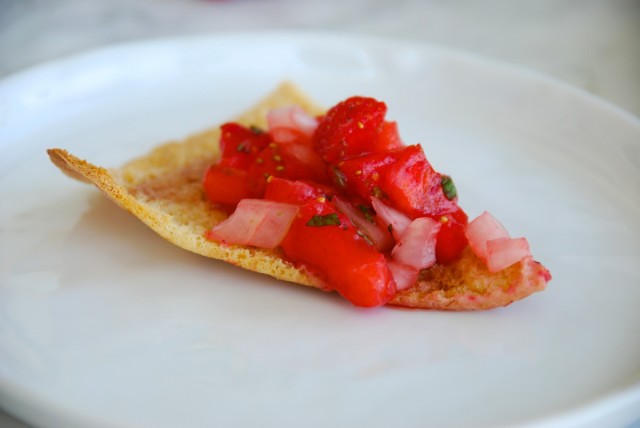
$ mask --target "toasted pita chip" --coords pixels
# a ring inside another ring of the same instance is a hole
[[[294,265],[284,259],[280,251],[233,245],[224,245],[205,239],[205,232],[227,217],[227,212],[216,208],[206,200],[201,181],[205,169],[219,158],[219,128],[215,128],[188,138],[181,142],[171,142],[158,147],[145,156],[132,161],[119,168],[109,170],[82,160],[62,149],[49,149],[48,154],[55,165],[72,178],[93,184],[118,205],[136,216],[154,231],[171,243],[200,255],[225,261],[245,269],[269,275],[281,280],[326,290],[333,288],[303,267]],[[506,305],[543,289],[550,278],[548,271],[530,257],[498,273],[490,273],[479,259],[468,248],[459,262],[445,266],[437,265],[424,272],[416,285],[398,293],[390,303],[413,308],[459,310],[487,309]],[[284,83],[253,108],[234,120],[247,126],[253,125],[266,128],[266,113],[276,107],[297,104],[314,116],[324,111],[290,83]]]

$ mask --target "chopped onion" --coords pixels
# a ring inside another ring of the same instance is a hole
[[[300,163],[310,168],[313,165],[318,165],[323,166],[322,160],[320,156],[317,152],[315,152],[311,146],[306,144],[288,144],[286,147],[286,152],[292,155]]]
[[[396,241],[399,241],[402,235],[411,222],[412,220],[407,216],[401,212],[385,204],[377,198],[373,197],[371,199],[372,205],[377,215],[382,221],[386,228],[391,227],[391,231]]]
[[[286,143],[295,141],[299,139],[301,135],[308,138],[312,136],[318,124],[317,119],[309,115],[299,106],[289,106],[272,109],[267,115],[268,130],[275,142],[282,143]]]
[[[412,221],[405,231],[400,240],[393,249],[391,253],[392,259],[397,262],[413,267],[419,270],[431,267],[436,261],[436,238],[441,226],[439,222],[427,217],[421,217]]]
[[[509,234],[501,223],[486,211],[468,224],[465,231],[466,236],[473,251],[479,258],[486,261],[487,257],[487,242],[494,239],[509,238]]]
[[[382,229],[375,223],[366,218],[362,211],[357,208],[347,201],[337,196],[336,196],[331,200],[341,212],[347,216],[354,225],[373,245],[379,252],[385,252],[391,249],[393,245],[393,240],[387,231]]]
[[[413,267],[402,264],[392,260],[389,260],[387,264],[396,284],[397,292],[408,288],[414,285],[417,281],[419,273],[419,270]]]
[[[269,134],[270,134],[274,142],[284,144],[300,141],[300,137],[304,135],[299,132],[291,128],[277,128],[269,130]]]
[[[208,232],[207,237],[219,241],[231,244],[248,245],[264,248],[274,248],[279,245],[286,235],[298,211],[298,206],[290,204],[259,199],[243,199],[238,204],[233,214]]]
[[[525,238],[500,238],[491,240],[486,243],[487,251],[487,266],[490,272],[497,272],[510,266],[520,261],[531,254],[528,242]]]

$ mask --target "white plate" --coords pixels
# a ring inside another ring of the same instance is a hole
[[[549,423],[559,426],[619,426],[640,417],[640,128],[639,120],[602,101],[531,72],[448,51],[382,40],[315,34],[278,33],[194,38],[119,46],[55,63],[9,78],[0,87],[0,207],[2,275],[0,285],[0,405],[30,423],[54,427],[369,426],[500,426]],[[535,254],[555,275],[547,290],[503,309],[472,314],[386,309],[358,310],[334,295],[286,284],[187,253],[170,245],[101,197],[96,190],[65,178],[48,162],[43,149],[57,145],[103,165],[117,165],[162,141],[183,136],[225,120],[249,106],[283,79],[293,79],[326,106],[357,92],[385,99],[407,142],[421,142],[435,166],[455,177],[463,205],[472,216],[488,208],[515,235],[527,235]]]

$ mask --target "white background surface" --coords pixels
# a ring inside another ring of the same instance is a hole
[[[0,75],[67,54],[126,40],[187,34],[264,29],[324,29],[362,34],[386,36],[442,45],[473,52],[492,58],[524,65],[556,77],[604,98],[635,114],[640,115],[640,6],[639,0],[541,0],[533,1],[487,0],[474,1],[466,0],[438,1],[432,0],[83,0],[0,0]]]
[[[153,38],[172,35],[262,29],[318,29],[385,36],[452,47],[533,68],[582,88],[638,116],[640,111],[640,10],[639,1],[596,1],[546,0],[534,2],[499,1],[452,1],[448,2],[409,0],[390,1],[374,0],[315,1],[275,0],[180,1],[176,0],[0,0],[0,76],[69,54],[122,41]],[[4,415],[0,414],[0,426],[23,426]]]

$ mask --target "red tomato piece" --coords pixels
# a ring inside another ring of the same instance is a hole
[[[437,261],[441,264],[448,264],[458,260],[468,244],[465,231],[468,220],[467,214],[461,209],[453,213],[443,215],[440,219],[441,227],[437,237],[436,250]]]
[[[393,153],[374,153],[351,158],[340,162],[331,168],[331,174],[333,182],[341,189],[348,193],[356,195],[364,200],[368,200],[371,196],[382,198],[383,196],[380,187],[382,176],[390,165],[395,161],[396,157]]]
[[[327,162],[334,163],[344,159],[373,151],[372,143],[378,140],[387,110],[386,104],[372,98],[356,96],[347,99],[332,107],[320,121],[314,135],[314,141],[317,150]]]
[[[278,177],[297,180],[310,180],[320,182],[327,182],[325,166],[322,160],[313,150],[309,145],[294,143],[282,144],[270,143],[255,159],[251,166],[248,169],[248,185],[253,194],[259,195],[263,195],[266,187],[267,180],[271,177]]]
[[[214,203],[225,205],[234,206],[241,200],[253,196],[247,185],[247,175],[246,171],[240,169],[213,164],[206,171],[203,178],[203,186],[208,200]]]
[[[396,289],[394,281],[384,256],[357,234],[356,230],[345,216],[341,213],[328,201],[321,202],[313,200],[302,206],[287,235],[281,243],[281,247],[289,260],[307,265],[319,272],[332,287],[356,306],[369,307],[384,305],[394,296]]]
[[[252,164],[256,157],[271,141],[271,137],[267,133],[256,128],[248,128],[236,123],[227,123],[221,126],[221,135],[220,139],[221,155],[220,165],[237,168],[245,170]]]
[[[394,161],[382,173],[379,187],[383,195],[387,196],[391,205],[413,218],[427,216],[434,217],[457,211],[458,207],[455,196],[448,198],[443,187],[443,176],[436,172],[427,160],[422,149],[419,145],[413,145],[394,153]]]
[[[427,216],[437,218],[441,215],[458,211],[457,198],[453,196],[447,197],[444,190],[443,177],[432,168],[419,145],[412,145],[396,151],[363,155],[342,161],[332,168],[333,181],[347,192],[355,194],[364,199],[375,197],[403,213],[411,218],[415,218]]]
[[[333,196],[334,190],[328,186],[312,182],[297,180],[291,180],[275,177],[271,177],[267,182],[264,198],[270,200],[300,205],[306,202],[323,197],[329,197]]]
[[[399,134],[398,127],[396,122],[385,121],[383,124],[379,135],[374,148],[372,151],[375,152],[394,151],[403,148],[404,144],[401,139]]]

